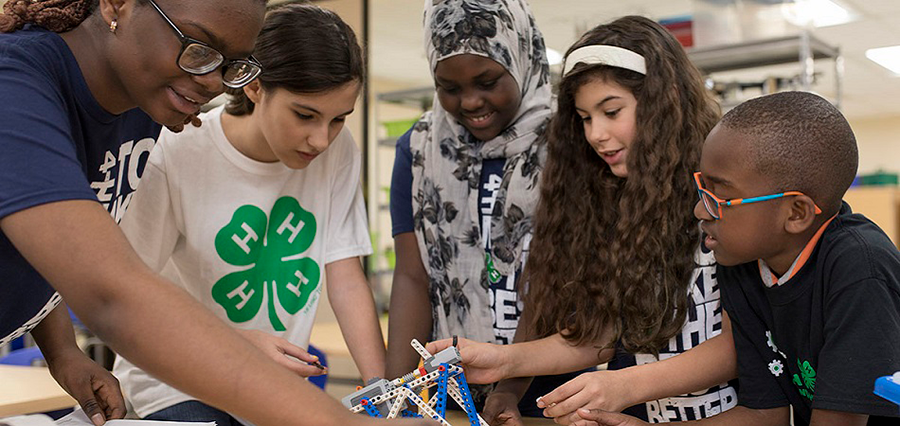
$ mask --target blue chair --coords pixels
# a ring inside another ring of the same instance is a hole
[[[328,366],[327,359],[326,355],[317,348],[310,344],[308,347],[307,352],[318,357],[319,361],[322,366],[327,367]],[[309,382],[310,382],[324,390],[327,382],[327,373],[319,376],[313,376],[308,378]]]
[[[0,364],[22,366],[45,366],[44,358],[38,346],[28,347],[29,348],[16,349],[0,359]]]
[[[10,351],[14,351],[25,347],[25,336],[20,336],[10,342],[8,347]]]

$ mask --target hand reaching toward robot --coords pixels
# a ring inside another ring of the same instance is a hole
[[[462,366],[466,373],[466,378],[469,383],[478,384],[489,384],[510,377],[508,369],[510,364],[506,349],[503,345],[476,342],[468,339],[445,339],[429,343],[426,347],[427,352],[438,353],[452,346],[457,347],[462,359]],[[458,340],[455,346],[453,341]]]

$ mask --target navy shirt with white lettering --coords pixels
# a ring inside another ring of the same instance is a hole
[[[630,354],[618,346],[615,357],[609,362],[608,369],[614,370],[651,363],[678,355],[721,333],[723,308],[720,302],[720,288],[717,278],[717,266],[713,253],[701,244],[698,249],[695,257],[696,265],[690,282],[689,303],[685,323],[681,331],[670,339],[667,345],[660,349],[658,358],[652,354]],[[627,408],[624,412],[652,423],[664,423],[682,421],[697,420],[713,416],[736,406],[738,402],[737,379],[690,394],[674,396],[650,401]]]
[[[99,200],[117,220],[126,207],[161,128],[138,108],[119,115],[107,113],[93,97],[71,51],[59,35],[36,27],[0,35],[0,171],[0,219],[31,207],[63,200]],[[0,232],[0,344],[10,339],[13,333],[20,334],[22,325],[34,319],[55,291],[22,256],[1,230]]]
[[[414,231],[412,204],[412,157],[410,149],[411,130],[398,139],[392,179],[390,203],[393,235]],[[494,332],[496,343],[501,344],[512,343],[522,306],[516,291],[516,279],[522,272],[518,269],[513,276],[503,276],[489,268],[488,273],[491,306],[494,322]],[[503,169],[505,165],[505,158],[483,160],[482,171],[480,178],[478,200],[479,228],[481,232],[481,240],[485,245],[486,264],[490,265],[490,226],[494,204],[503,176]],[[526,237],[525,251],[523,256],[527,256],[528,244],[530,237]]]

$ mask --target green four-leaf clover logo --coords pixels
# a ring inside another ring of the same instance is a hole
[[[212,295],[215,301],[225,309],[229,320],[238,323],[245,322],[257,316],[266,298],[269,320],[276,331],[284,331],[285,327],[279,318],[276,309],[276,303],[292,316],[306,305],[313,291],[318,287],[320,279],[319,265],[312,259],[299,257],[313,244],[316,233],[316,221],[314,215],[301,207],[297,200],[291,197],[282,197],[276,201],[268,218],[263,210],[253,205],[243,205],[235,211],[230,222],[217,233],[215,241],[216,250],[221,259],[230,264],[247,268],[227,275],[218,280],[212,288]]]
[[[814,367],[807,361],[803,361],[802,364],[799,358],[797,360],[797,365],[801,375],[793,374],[792,381],[798,388],[799,393],[811,401],[814,397],[816,380],[816,373]]]

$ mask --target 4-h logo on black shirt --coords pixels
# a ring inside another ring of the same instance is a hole
[[[809,362],[810,361],[802,361],[798,357],[797,363],[800,375],[794,373],[792,381],[798,388],[799,393],[803,396],[812,401],[814,396],[816,380],[816,374],[815,370]]]

